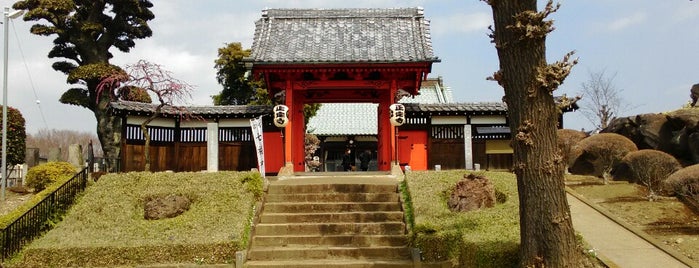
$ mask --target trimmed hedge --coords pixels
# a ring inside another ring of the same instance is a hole
[[[674,172],[682,168],[681,164],[673,156],[661,151],[649,149],[646,149],[628,153],[622,160],[620,164],[614,168],[612,174],[615,180],[624,180],[643,185],[647,187],[651,195],[657,194],[666,195],[673,194],[662,189],[662,183]]]
[[[699,198],[699,164],[695,164],[681,169],[670,175],[667,179],[663,184],[664,189],[673,193],[680,196],[693,197]]]
[[[573,148],[582,140],[588,137],[588,134],[584,132],[570,129],[557,129],[557,147],[560,151],[564,161],[565,165],[570,165],[570,160],[572,157]]]
[[[636,145],[629,139],[621,135],[613,133],[602,133],[590,136],[580,141],[573,149],[569,171],[574,174],[585,175],[591,175],[601,177],[608,177],[611,171],[622,159],[628,153],[638,150]]]
[[[41,268],[53,264],[48,267],[100,267],[133,266],[146,263],[160,263],[164,260],[179,260],[179,262],[195,264],[200,263],[235,263],[235,251],[240,249],[234,241],[225,242],[198,244],[152,245],[147,245],[135,247],[102,247],[80,248],[29,248],[23,252],[24,257],[20,266]]]
[[[67,162],[50,162],[42,164],[33,167],[28,170],[26,176],[26,187],[33,188],[35,192],[43,190],[47,185],[65,177],[72,177],[76,172],[75,166]]]

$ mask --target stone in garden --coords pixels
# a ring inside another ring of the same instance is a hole
[[[38,148],[26,148],[25,155],[25,162],[29,168],[33,167],[39,164],[40,158],[40,153]]]
[[[630,139],[636,144],[639,149],[653,149],[662,151],[672,155],[678,159],[684,166],[699,163],[699,109],[693,108],[691,109],[680,109],[670,112],[659,114],[642,114],[633,116],[617,118],[611,121],[608,127],[600,131],[620,134]]]
[[[448,206],[452,211],[464,212],[471,211],[494,206],[496,202],[495,192],[493,184],[485,177],[479,175],[469,174],[464,176],[464,178],[458,182],[448,201],[447,200]]]
[[[163,197],[147,198],[144,207],[144,218],[148,220],[155,220],[167,218],[172,218],[177,216],[183,213],[189,209],[191,202],[187,197],[180,196],[176,195],[168,195],[170,196]]]
[[[48,159],[47,157],[48,162],[51,162],[62,161],[61,156],[61,148],[59,147],[55,147],[57,148],[50,148],[48,154]]]
[[[81,170],[84,167],[85,163],[83,159],[82,152],[82,146],[79,144],[73,144],[69,146],[68,155],[68,162],[74,166],[77,170]]]

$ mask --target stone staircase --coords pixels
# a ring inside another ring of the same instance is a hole
[[[394,177],[385,175],[360,177],[356,176],[329,176],[305,178],[296,178],[272,182],[269,186],[258,222],[255,226],[251,246],[248,252],[245,267],[353,267],[413,267],[411,252],[407,245],[406,229],[398,189],[398,182]]]

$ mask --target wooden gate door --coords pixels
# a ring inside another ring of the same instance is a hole
[[[399,153],[399,161],[402,166],[409,165],[412,170],[427,170],[427,132],[424,130],[400,130],[399,135],[398,147]]]

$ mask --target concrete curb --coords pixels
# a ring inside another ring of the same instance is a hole
[[[582,202],[596,210],[606,217],[650,243],[657,248],[671,256],[689,267],[699,268],[699,264],[664,244],[640,229],[629,224],[611,213],[607,210],[582,196],[569,187],[565,187],[566,192]],[[610,262],[606,257],[597,257],[607,265],[607,263],[604,259]],[[610,268],[619,267],[615,264],[611,263]]]

